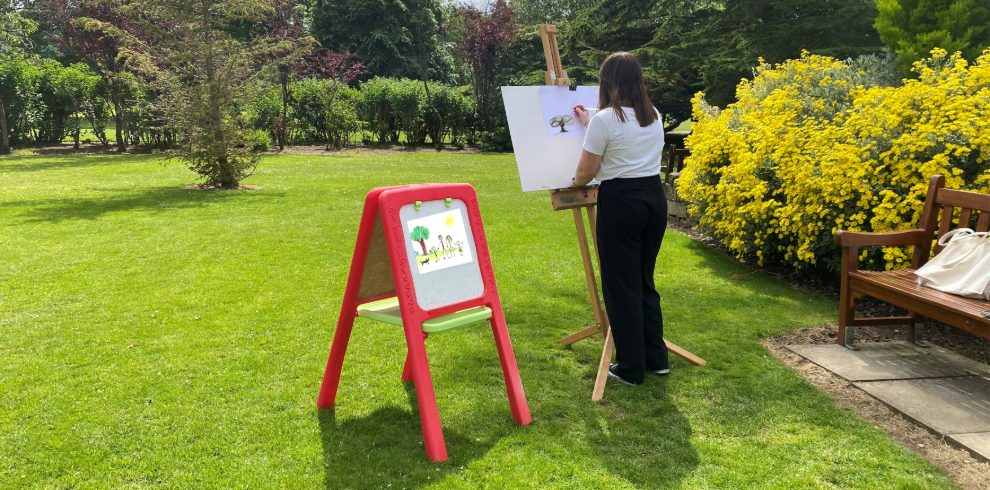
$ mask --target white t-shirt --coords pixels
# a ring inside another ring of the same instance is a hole
[[[619,121],[612,108],[606,108],[599,111],[591,118],[586,134],[583,149],[591,153],[602,156],[602,162],[595,179],[601,181],[619,178],[632,178],[656,176],[660,173],[660,164],[662,151],[664,144],[664,133],[662,121],[659,117],[657,121],[646,127],[641,127],[636,119],[635,110],[630,107],[622,107],[626,117],[626,122]]]

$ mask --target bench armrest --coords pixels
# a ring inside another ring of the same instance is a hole
[[[836,232],[834,238],[837,245],[841,247],[851,247],[856,248],[874,246],[896,246],[923,245],[925,234],[924,229],[912,229],[900,231],[874,233],[876,232],[855,232],[840,230]]]

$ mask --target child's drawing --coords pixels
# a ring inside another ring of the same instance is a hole
[[[414,252],[418,273],[423,274],[455,266],[473,262],[471,251],[467,246],[467,231],[462,210],[452,210],[408,221],[411,245]]]
[[[568,136],[584,138],[585,129],[574,114],[573,109],[576,105],[583,104],[592,108],[597,102],[597,87],[579,87],[573,91],[566,87],[545,86],[540,88],[539,94],[543,116],[548,136]]]

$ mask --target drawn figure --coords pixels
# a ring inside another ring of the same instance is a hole
[[[552,118],[549,123],[550,123],[550,127],[556,128],[559,127],[561,133],[568,132],[566,126],[574,125],[574,119],[570,116],[565,114],[561,114]]]
[[[426,256],[422,258],[420,262],[420,265],[424,265],[430,263],[431,260],[429,256]]]
[[[444,238],[442,234],[440,235],[438,235],[438,242],[439,240],[441,250],[446,250],[446,246],[444,242]]]
[[[412,231],[410,236],[412,240],[419,242],[422,248],[424,256],[428,253],[425,242],[430,236],[430,232],[428,228],[421,226],[416,226]]]
[[[446,237],[447,247],[450,248],[454,248],[453,243],[451,235],[447,235]]]
[[[459,241],[456,242],[456,247],[457,249],[460,253],[460,255],[463,255],[463,242]]]

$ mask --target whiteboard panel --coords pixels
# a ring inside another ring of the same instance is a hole
[[[405,239],[405,248],[418,305],[424,310],[430,310],[481,297],[484,293],[484,286],[466,204],[461,199],[453,199],[449,207],[441,200],[423,202],[418,211],[413,203],[402,206],[399,216]]]

